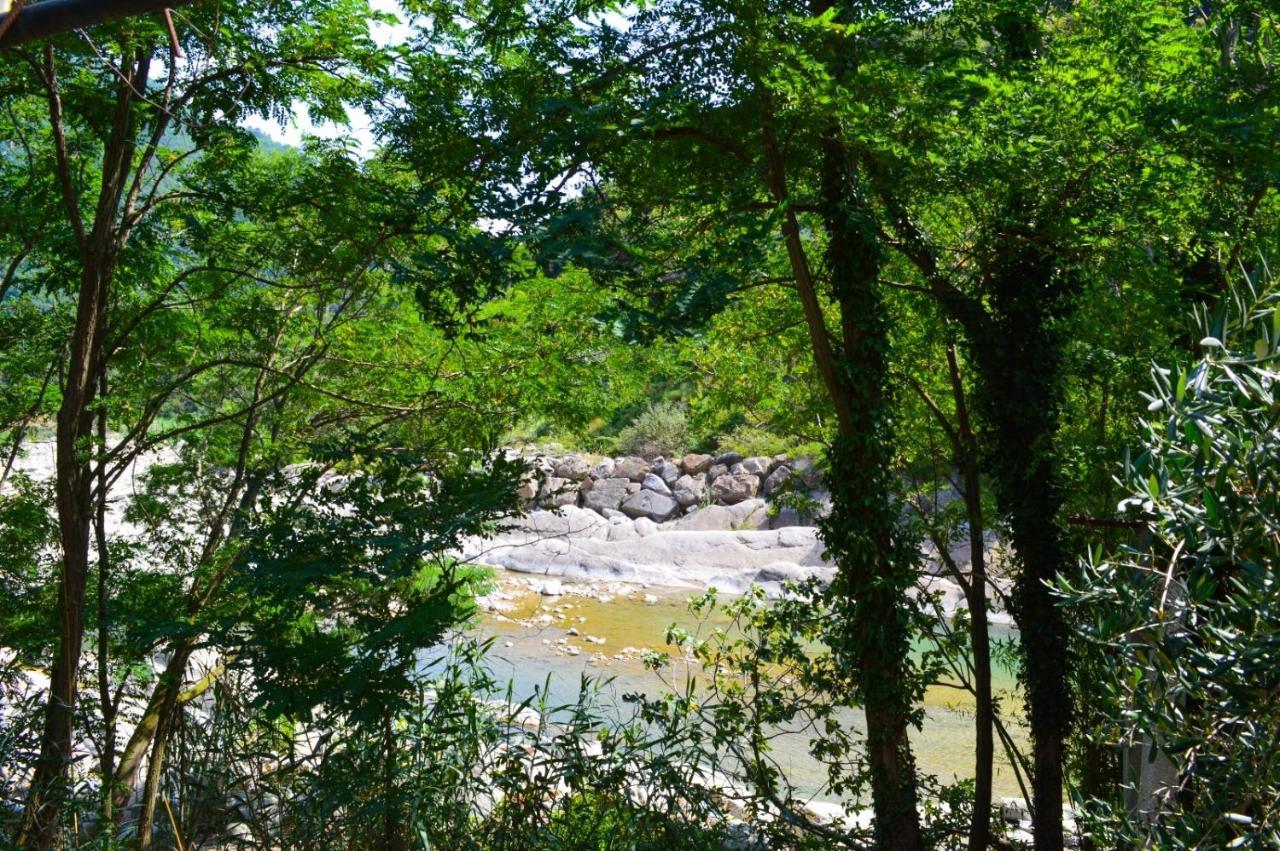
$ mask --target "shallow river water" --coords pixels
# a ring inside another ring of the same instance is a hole
[[[687,609],[688,592],[656,588],[637,588],[600,599],[568,593],[562,596],[544,596],[499,571],[499,578],[509,588],[523,589],[510,594],[507,611],[488,613],[479,629],[495,639],[489,662],[499,680],[512,682],[517,700],[549,682],[551,702],[571,702],[577,694],[582,676],[611,680],[606,689],[621,703],[621,695],[630,692],[659,693],[665,689],[661,673],[646,670],[639,655],[643,649],[665,650],[664,633],[674,623],[692,631],[710,627]],[[913,747],[920,769],[943,783],[973,776],[973,703],[968,693],[941,686],[930,689],[925,698],[926,721],[922,730],[912,735]],[[775,742],[776,755],[794,785],[806,794],[814,794],[822,782],[817,766],[806,753],[807,739],[800,735],[788,735]],[[1015,776],[997,741],[994,796],[1021,796]],[[994,687],[1002,695],[1006,715],[1015,715],[1020,702],[1012,671],[996,669]],[[665,673],[666,680],[682,681],[689,668],[677,661]],[[1025,730],[1010,723],[1010,733],[1020,746],[1025,746]],[[993,628],[993,636],[1008,636],[1007,628]],[[576,590],[566,583],[565,592]]]

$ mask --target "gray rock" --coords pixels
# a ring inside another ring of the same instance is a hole
[[[728,507],[717,505],[712,505],[701,508],[665,525],[664,528],[679,531],[716,532],[732,530],[734,522],[734,516]]]
[[[783,507],[770,519],[769,526],[770,529],[777,529],[813,525],[805,522],[805,518],[795,509],[790,507]]]
[[[685,455],[681,462],[681,466],[686,474],[695,475],[706,472],[711,466],[714,460],[710,455],[690,453]]]
[[[769,528],[770,522],[767,505],[763,499],[749,499],[727,507],[731,518],[731,529],[736,531],[747,530],[764,530]]]
[[[222,836],[227,840],[236,845],[243,843],[249,843],[255,841],[255,835],[249,825],[243,822],[234,822],[227,825],[221,832]]]
[[[768,474],[770,465],[770,458],[759,456],[754,456],[745,459],[741,462],[744,471],[757,476],[764,476]]]
[[[715,459],[715,464],[730,467],[735,464],[741,462],[744,458],[741,454],[734,452],[729,452],[722,454]]]
[[[788,457],[784,452],[776,455],[771,459],[770,472],[771,472],[778,467],[788,462]]]
[[[759,488],[759,481],[757,477],[750,474],[740,473],[722,475],[713,480],[711,487],[711,493],[714,500],[730,505],[755,497]]]
[[[606,519],[613,520],[630,520],[627,516],[619,510],[606,508],[600,512]]]
[[[537,494],[538,486],[536,479],[527,479],[521,483],[517,490],[516,494],[519,499],[526,502],[534,499]]]
[[[633,494],[641,490],[642,486],[640,482],[630,481],[626,486],[626,490],[628,494]]]
[[[600,513],[607,509],[617,510],[627,495],[627,487],[630,483],[627,479],[615,477],[596,481],[589,491],[584,494],[583,503],[585,507]]]
[[[718,464],[714,464],[707,470],[707,481],[713,481],[721,476],[729,473],[729,469],[726,465]]]
[[[667,496],[671,496],[672,492],[665,481],[657,475],[653,473],[649,473],[644,478],[642,482],[642,489],[652,491]]]
[[[603,479],[615,476],[616,463],[613,459],[607,458],[601,461],[593,467],[590,473],[590,477],[594,479]]]
[[[658,531],[659,527],[657,523],[647,517],[639,517],[635,519],[633,526],[636,532],[639,537],[646,537]]]
[[[673,494],[680,505],[686,507],[700,503],[706,491],[706,480],[704,474],[691,475],[687,474],[680,477],[675,483],[673,490]]]
[[[633,521],[624,515],[622,520],[612,520],[606,534],[606,540],[612,542],[631,540],[639,537]]]
[[[652,473],[658,476],[669,486],[674,484],[681,474],[679,466],[675,463],[665,459],[659,458],[654,463],[652,469]]]
[[[626,498],[620,509],[629,516],[637,518],[643,517],[660,523],[675,514],[679,507],[675,499],[652,490],[641,490]]]
[[[762,493],[769,496],[779,490],[792,476],[792,470],[784,464],[779,466],[770,473],[764,480],[762,487]]]
[[[704,507],[664,525],[663,529],[675,531],[704,532],[717,532],[763,530],[768,529],[769,521],[767,506],[762,499],[749,499],[732,506],[714,505]]]
[[[790,465],[795,473],[807,487],[817,487],[821,481],[821,473],[817,468],[812,458],[805,456],[801,456],[794,459]]]
[[[591,470],[591,463],[577,454],[565,456],[557,461],[554,468],[554,476],[561,478],[577,481],[587,477]]]
[[[614,476],[628,479],[638,482],[650,471],[650,464],[642,458],[632,456],[618,460],[615,466]]]
[[[576,504],[578,497],[578,490],[577,483],[567,478],[549,477],[544,481],[539,493],[539,504],[545,507],[561,507],[572,504]]]

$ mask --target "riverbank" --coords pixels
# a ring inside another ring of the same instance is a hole
[[[617,582],[685,590],[715,589],[739,595],[755,584],[776,598],[788,583],[812,577],[829,582],[835,566],[825,558],[816,527],[792,526],[769,530],[769,509],[764,501],[752,500],[726,507],[712,506],[661,525],[646,518],[604,517],[591,510],[568,506],[552,511],[535,510],[513,521],[495,537],[468,541],[460,555],[465,559],[537,577],[585,582]],[[921,578],[915,593],[939,597],[942,615],[951,617],[967,605],[961,587],[943,574],[937,560],[926,549],[924,556],[928,569]],[[995,583],[988,591],[989,619],[993,625],[1009,626],[1012,620],[1001,604],[1001,587]],[[950,555],[963,569],[969,563],[967,548],[958,547]]]

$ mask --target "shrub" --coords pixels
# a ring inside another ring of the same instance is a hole
[[[1087,566],[1083,588],[1063,587],[1102,650],[1113,658],[1115,675],[1104,696],[1118,708],[1111,732],[1114,742],[1129,749],[1126,783],[1131,784],[1129,800],[1095,807],[1100,846],[1187,847],[1274,847],[1280,835],[1280,689],[1275,656],[1280,643],[1280,591],[1275,572],[1280,559],[1276,520],[1280,515],[1280,370],[1280,293],[1269,279],[1264,285],[1245,280],[1214,313],[1198,312],[1201,359],[1188,368],[1155,371],[1143,451],[1125,470],[1130,495],[1120,506],[1141,520],[1151,541]]]
[[[639,415],[620,432],[618,439],[619,450],[624,453],[649,457],[660,455],[669,457],[684,454],[690,443],[690,431],[685,407],[675,403],[663,402],[651,406]]]

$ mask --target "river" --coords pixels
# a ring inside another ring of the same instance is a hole
[[[604,590],[564,583],[562,596],[546,596],[531,588],[527,579],[496,570],[497,578],[504,591],[504,611],[486,613],[479,630],[495,640],[489,663],[498,680],[511,682],[517,699],[531,694],[549,681],[551,702],[570,702],[576,696],[583,676],[610,680],[604,691],[619,702],[623,693],[640,692],[655,695],[664,690],[664,681],[682,681],[689,669],[678,660],[662,672],[646,670],[640,657],[642,649],[665,650],[664,637],[667,627],[673,624],[692,630],[710,626],[688,610],[689,591],[616,585]],[[973,702],[968,693],[944,686],[929,688],[924,700],[926,719],[922,729],[913,733],[912,742],[919,768],[944,783],[973,776]],[[804,794],[826,799],[821,790],[822,777],[815,762],[807,754],[807,737],[793,733],[775,741],[775,754],[793,784]],[[1006,714],[1015,715],[1021,703],[1013,671],[999,666],[994,672],[994,689],[1002,696]],[[994,796],[1022,796],[1015,775],[1001,748],[997,747]],[[1010,720],[1010,735],[1025,749],[1026,732]],[[1009,637],[1008,627],[993,627],[993,638]]]

